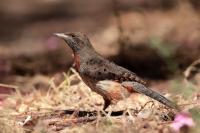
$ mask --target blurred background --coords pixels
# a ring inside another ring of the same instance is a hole
[[[200,0],[28,0],[0,0],[0,76],[0,83],[7,83],[22,82],[19,77],[31,77],[39,74],[44,75],[53,75],[59,72],[67,71],[72,65],[72,52],[66,44],[61,40],[53,36],[52,33],[59,32],[67,32],[80,31],[86,33],[89,37],[95,49],[105,57],[135,72],[143,78],[151,80],[159,80],[168,79],[177,75],[182,75],[182,73],[189,64],[200,57]]]

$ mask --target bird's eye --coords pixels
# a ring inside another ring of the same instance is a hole
[[[74,33],[73,35],[72,33],[71,37],[75,37]]]

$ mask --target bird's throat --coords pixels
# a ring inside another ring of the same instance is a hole
[[[75,68],[79,73],[80,67],[80,56],[79,55],[74,53],[74,60]]]

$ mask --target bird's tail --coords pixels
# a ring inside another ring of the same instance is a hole
[[[153,90],[148,88],[141,84],[137,82],[125,82],[121,84],[125,87],[128,86],[130,87],[130,85],[135,89],[133,90],[139,93],[143,94],[150,97],[151,98],[152,98],[169,107],[180,111],[180,109],[178,105],[177,105],[173,102],[168,99],[157,92]]]

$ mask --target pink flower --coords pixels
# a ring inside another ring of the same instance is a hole
[[[58,47],[58,39],[56,37],[52,36],[48,38],[46,42],[46,45],[49,50],[56,50]]]
[[[183,112],[180,113],[176,115],[174,120],[172,124],[171,125],[172,128],[177,132],[179,132],[182,128],[187,127],[187,128],[192,127],[195,125],[194,121],[193,120],[190,116],[189,113]]]

